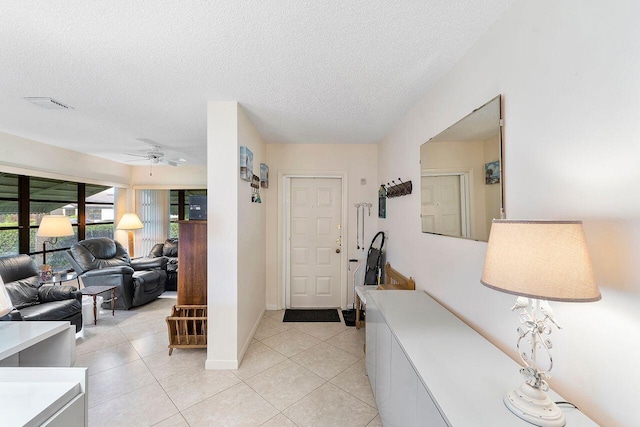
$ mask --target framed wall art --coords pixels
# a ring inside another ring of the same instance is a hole
[[[253,175],[253,154],[249,148],[245,146],[240,146],[240,178],[246,181],[251,182]]]

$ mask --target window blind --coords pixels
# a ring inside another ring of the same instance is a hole
[[[136,200],[136,212],[143,224],[143,228],[136,231],[135,248],[135,253],[139,256],[143,256],[147,255],[155,244],[164,242],[168,236],[169,222],[169,190],[148,190],[136,190],[135,198]]]

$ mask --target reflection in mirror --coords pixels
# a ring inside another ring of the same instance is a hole
[[[502,144],[500,127],[501,111],[500,94],[498,96],[423,144],[420,151],[421,167],[421,219],[423,232],[486,241],[488,240],[492,218],[501,218],[502,202]]]

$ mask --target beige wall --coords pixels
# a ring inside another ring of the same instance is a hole
[[[133,166],[131,173],[131,186],[135,189],[201,189],[206,188],[207,182],[207,168],[204,166],[194,166],[184,165],[176,167],[164,165],[158,166],[154,165],[151,170],[153,175],[150,175],[150,169],[148,165],[146,166]]]
[[[240,180],[238,191],[238,330],[238,353],[241,360],[259,324],[265,309],[265,268],[266,247],[265,243],[266,207],[270,201],[263,197],[262,203],[255,203],[251,201],[252,189],[249,182]],[[266,162],[266,148],[263,140],[251,122],[241,108],[238,108],[238,156],[240,146],[246,146],[253,152],[253,174],[260,176],[260,163]],[[239,177],[239,167],[235,175]],[[264,190],[260,195],[264,196]]]
[[[345,172],[347,187],[347,205],[348,223],[343,226],[342,249],[347,250],[348,258],[357,258],[362,260],[366,259],[366,252],[373,236],[378,230],[376,226],[377,210],[377,193],[380,183],[377,172],[377,145],[297,144],[266,144],[267,162],[270,169],[270,188],[264,191],[263,200],[267,199],[266,212],[266,302],[269,309],[283,308],[282,243],[278,233],[279,223],[279,210],[283,210],[278,201],[278,175],[284,172],[292,173],[311,174],[315,172]],[[372,203],[371,216],[367,216],[365,222],[365,250],[356,250],[356,209],[353,204],[360,202]],[[351,274],[347,274],[346,265],[342,280],[346,281],[347,299],[348,304],[352,301],[352,291]],[[366,179],[366,185],[361,185],[361,178]]]
[[[463,59],[404,116],[379,146],[379,172],[381,177],[405,174],[417,181],[420,172],[416,162],[420,144],[498,94],[503,94],[505,199],[507,219],[583,219],[596,274],[603,295],[602,302],[583,304],[551,303],[563,329],[552,333],[554,364],[552,386],[602,426],[636,426],[640,417],[636,396],[640,377],[635,355],[640,354],[640,342],[636,339],[640,325],[640,198],[639,138],[640,132],[640,79],[640,38],[636,37],[640,3],[629,0],[616,2],[615,7],[599,2],[541,0],[534,2],[518,0],[486,34],[471,48]],[[517,316],[509,310],[515,297],[491,290],[479,284],[486,248],[486,243],[420,233],[419,192],[390,205],[388,219],[379,221],[380,227],[390,229],[389,260],[405,275],[415,276],[417,287],[430,293],[516,360]]]
[[[0,171],[41,177],[122,187],[128,187],[131,170],[130,166],[77,152],[56,147],[39,142],[0,132],[0,149],[2,153],[0,157]]]

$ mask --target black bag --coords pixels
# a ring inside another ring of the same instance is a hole
[[[385,241],[384,232],[378,232],[374,237],[369,248],[366,262],[366,266],[364,280],[364,285],[376,285],[383,282],[382,271],[384,260],[383,246]]]

